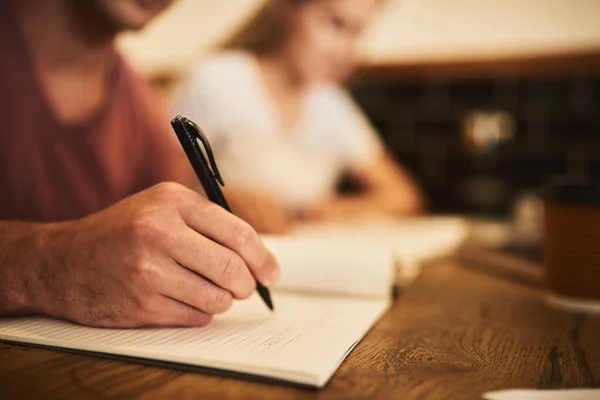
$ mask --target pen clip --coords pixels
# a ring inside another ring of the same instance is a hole
[[[211,167],[211,173],[214,179],[218,181],[221,186],[226,186],[219,171],[209,142],[205,135],[199,126],[195,123],[187,118],[183,118],[186,124],[192,128],[192,132],[191,139],[194,140],[198,139],[202,144],[208,157],[208,160]]]

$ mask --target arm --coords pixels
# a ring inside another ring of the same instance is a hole
[[[249,225],[195,193],[177,184],[165,182],[124,200],[100,212],[79,220],[50,224],[28,224],[16,222],[0,222],[0,316],[36,313],[69,320],[86,325],[109,327],[136,327],[148,325],[193,326],[208,324],[212,315],[225,311],[231,304],[233,298],[245,298],[255,291],[257,280],[269,287],[277,280],[279,272],[276,262]]]
[[[258,232],[268,234],[284,234],[288,232],[291,227],[293,217],[291,210],[289,210],[275,197],[268,194],[247,188],[237,187],[225,187],[223,191],[231,208],[233,213],[251,225]]]
[[[180,114],[197,122],[208,136],[218,164],[222,162],[220,151],[234,135],[242,132],[232,132],[224,122],[247,108],[246,104],[235,95],[239,90],[238,86],[246,86],[242,77],[246,76],[244,66],[240,72],[238,62],[231,63],[227,57],[222,58],[217,58],[199,66],[193,73],[177,99],[175,108]],[[224,176],[226,184],[222,190],[233,213],[248,223],[260,233],[280,234],[289,230],[291,220],[290,213],[278,199],[268,193],[259,191],[254,188],[229,183],[229,178]],[[179,158],[183,163],[178,169],[179,173],[175,180],[200,193],[204,193],[199,181],[184,153],[180,151]],[[174,138],[172,131],[170,135]]]
[[[341,161],[344,169],[356,180],[363,191],[358,195],[341,197],[337,196],[312,210],[308,210],[307,216],[315,218],[343,218],[366,212],[401,214],[413,214],[423,209],[423,198],[417,185],[412,178],[387,152],[384,145],[379,139],[376,131],[362,111],[347,93],[339,88],[330,88],[322,92],[324,112],[329,124],[328,128],[335,139],[337,154]]]
[[[283,234],[288,232],[291,226],[292,220],[292,212],[285,207],[276,197],[256,190],[252,188],[246,187],[227,185],[221,189],[233,213],[251,225],[257,232],[267,234]],[[184,153],[178,154],[179,170],[176,181],[183,184],[193,190],[204,195],[204,191],[200,182]]]
[[[359,185],[363,188],[363,192],[354,199],[346,199],[350,202],[355,201],[359,204],[364,204],[366,208],[371,210],[390,213],[412,214],[421,211],[424,205],[424,201],[417,184],[413,179],[389,154],[383,152],[377,156],[372,164],[359,170],[351,171],[351,175],[358,181]]]
[[[416,183],[406,171],[386,153],[381,150],[375,158],[373,162],[364,167],[350,172],[351,176],[356,179],[362,190],[359,194],[350,196],[337,196],[307,213],[309,218],[344,218],[367,212],[375,212],[395,214],[413,214],[421,211],[424,206],[423,197]]]
[[[43,259],[35,250],[41,248],[42,238],[49,225],[43,224],[34,224],[15,222],[0,222],[0,316],[35,312],[33,305],[32,281],[35,275],[34,271],[42,269]]]
[[[262,193],[251,188],[237,187],[227,185],[221,189],[233,213],[240,218],[249,224],[258,232],[264,234],[284,234],[288,232],[292,223],[292,212],[285,207],[278,199],[266,193]],[[179,182],[204,196],[204,190],[198,179],[184,154],[181,158],[187,165],[182,166]]]

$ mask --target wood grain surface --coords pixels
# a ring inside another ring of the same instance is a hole
[[[92,399],[286,399],[479,399],[485,391],[513,387],[548,388],[600,387],[600,317],[566,313],[548,308],[543,301],[543,289],[526,283],[493,276],[447,262],[428,267],[417,282],[402,294],[385,316],[347,358],[326,388],[320,391],[268,385],[122,362],[0,343],[0,399],[40,399],[63,398]]]

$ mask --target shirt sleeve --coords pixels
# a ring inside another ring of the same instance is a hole
[[[331,128],[338,144],[338,148],[342,163],[345,169],[350,170],[362,169],[375,161],[375,160],[382,151],[383,146],[375,130],[358,106],[347,92],[340,88],[329,88],[327,96],[330,109]]]

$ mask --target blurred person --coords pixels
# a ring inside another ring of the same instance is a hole
[[[176,183],[159,183],[181,178],[177,160],[185,161],[183,155],[168,150],[174,148],[168,121],[146,84],[129,68],[113,48],[116,34],[125,29],[139,29],[169,5],[170,0],[0,0],[0,315],[43,314],[87,325],[109,327],[132,327],[148,325],[205,325],[213,314],[227,310],[233,298],[245,298],[255,290],[257,278],[267,286],[276,281],[279,272],[275,260],[249,225],[192,191]]]
[[[176,104],[176,111],[198,122],[209,137],[226,184],[225,190],[233,210],[260,231],[274,233],[284,232],[296,217],[311,219],[342,218],[368,211],[391,213],[415,213],[422,208],[422,198],[416,183],[388,154],[364,115],[340,85],[351,73],[355,57],[357,40],[380,6],[383,0],[270,0],[223,46],[222,50],[202,62],[196,67]],[[336,193],[336,184],[342,175],[349,175],[361,189],[359,195],[343,196]]]

